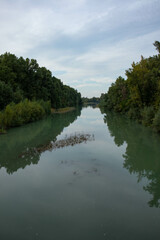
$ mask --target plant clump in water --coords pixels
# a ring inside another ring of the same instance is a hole
[[[29,156],[39,154],[47,150],[51,150],[50,151],[54,149],[65,148],[63,147],[73,146],[77,144],[86,143],[88,141],[94,141],[94,134],[79,134],[75,133],[74,135],[70,135],[68,138],[67,134],[64,139],[55,141],[52,141],[47,144],[44,144],[37,147],[31,148],[26,148],[28,149],[19,156],[19,157],[23,158]]]

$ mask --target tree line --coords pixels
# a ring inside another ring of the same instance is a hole
[[[115,83],[112,84],[106,94],[101,95],[101,105],[105,106],[107,109],[112,110],[125,114],[131,118],[137,120],[142,123],[146,126],[150,126],[151,127],[158,132],[160,132],[160,42],[155,41],[154,45],[158,53],[158,54],[148,58],[141,56],[141,60],[137,63],[133,62],[131,66],[125,73],[127,78],[125,79],[121,76],[116,79]]]
[[[35,104],[37,101],[37,108],[40,108],[39,104],[43,107],[45,106],[44,102],[46,102],[46,106],[48,106],[48,102],[50,102],[52,108],[57,108],[55,109],[66,107],[75,106],[81,104],[81,94],[74,89],[68,86],[63,84],[61,80],[53,76],[50,70],[49,70],[44,67],[40,67],[36,60],[27,58],[25,59],[22,57],[17,58],[14,54],[8,53],[0,55],[0,111],[6,111],[7,104],[11,106],[7,108],[16,108],[13,105],[21,103],[17,108],[23,105],[26,105],[25,99],[29,100],[28,104],[31,106],[31,102],[35,102],[33,103],[32,111],[34,111],[33,109],[36,109]],[[43,115],[45,108],[44,108],[39,115]]]
[[[100,98],[98,97],[86,98],[88,97],[82,97],[82,101],[83,105],[95,105],[99,104],[100,100]]]

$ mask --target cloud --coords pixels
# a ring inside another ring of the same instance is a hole
[[[94,83],[89,83],[87,84],[88,83],[84,84],[77,85],[77,88],[82,88],[91,87],[95,87],[100,86],[100,84]]]
[[[77,88],[84,96],[98,96],[103,92],[107,90],[111,82],[115,81],[118,76],[125,74],[125,69],[129,68],[132,62],[140,60],[140,55],[147,57],[156,53],[152,44],[155,40],[159,40],[160,32],[159,28],[160,22],[159,14],[160,8],[160,4],[158,0],[137,0],[133,1],[123,0],[100,0],[50,0],[46,1],[42,0],[1,0],[0,17],[0,53],[8,51],[22,57],[36,58],[40,66],[45,66],[51,70],[55,76],[60,77],[64,83]]]

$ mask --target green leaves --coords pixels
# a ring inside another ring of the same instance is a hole
[[[160,42],[159,41],[155,41],[153,45],[157,48],[156,49],[159,53],[160,55]]]
[[[75,106],[76,104],[80,104],[81,100],[81,95],[74,89],[70,87],[63,84],[60,79],[53,77],[51,71],[44,67],[40,67],[35,59],[28,59],[30,58],[24,59],[23,57],[17,58],[14,54],[6,53],[0,56],[0,110],[4,109],[4,107],[8,104],[12,102],[17,103],[21,101],[26,98],[30,100],[38,100],[42,99],[42,100],[51,102],[52,107],[57,108],[71,106]]]
[[[25,100],[17,104],[12,103],[6,106],[6,107],[3,112],[0,112],[0,127],[2,128],[6,128],[20,126],[24,124],[38,120],[42,118],[46,115],[50,114],[51,110],[50,102],[45,102],[42,100],[38,102],[39,101],[30,101],[27,99],[25,99]]]
[[[111,110],[112,109],[118,112],[125,112],[129,117],[137,120],[147,126],[150,126],[156,130],[160,132],[160,109],[159,111],[160,103],[160,54],[158,55],[147,58],[141,56],[141,60],[137,63],[133,62],[130,68],[126,72],[127,79],[126,80],[121,77],[118,77],[115,83],[112,84],[107,93],[105,97],[106,107]],[[158,51],[160,53],[160,42],[155,41],[154,45]]]
[[[12,87],[8,84],[8,85],[4,82],[0,81],[0,109],[4,109],[4,107],[12,101],[13,101],[14,96]]]

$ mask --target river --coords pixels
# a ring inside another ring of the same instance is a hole
[[[0,239],[5,240],[76,240],[144,240],[160,240],[160,137],[149,129],[119,115],[111,113],[102,113],[99,108],[88,107],[60,115],[56,114],[37,122],[9,130],[7,134],[0,136]],[[58,143],[65,139],[78,135],[92,136],[88,140],[55,148],[47,147],[56,141]]]

